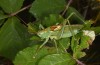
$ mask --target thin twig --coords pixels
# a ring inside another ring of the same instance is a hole
[[[94,24],[98,21],[100,14],[100,10],[94,22]]]
[[[26,26],[28,27],[27,23],[25,23],[25,21],[18,16],[16,15],[17,18],[22,21],[25,25]]]
[[[85,64],[80,61],[76,59],[75,59],[78,64],[79,65],[87,65]]]
[[[10,14],[9,17],[14,16],[19,13],[29,8],[30,6],[31,8],[31,4],[27,6],[26,6],[23,8],[14,13]]]
[[[84,19],[86,18],[89,6],[87,6],[84,8],[85,10],[83,15]]]
[[[72,0],[69,0],[68,4],[67,4],[65,9],[62,14],[62,16],[65,14],[69,6],[72,2]]]

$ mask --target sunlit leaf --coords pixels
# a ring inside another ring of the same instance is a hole
[[[75,51],[76,53],[77,46],[80,46],[78,45],[79,43],[80,38],[81,34],[82,33],[78,34],[72,37],[71,42],[71,48],[74,54]]]
[[[37,65],[38,62],[40,58],[41,58],[48,54],[47,49],[46,48],[42,48],[38,53],[38,54],[34,59],[34,56],[38,47],[36,44],[35,46],[29,47],[19,52],[15,58],[14,63],[14,65]]]
[[[73,65],[77,62],[70,56],[71,55],[67,53],[65,54],[54,54],[48,55],[41,59],[38,65]]]
[[[84,52],[79,51],[81,50],[76,50],[76,53],[73,54],[73,57],[78,59],[83,57],[87,54]]]
[[[69,38],[64,38],[59,40],[58,43],[59,41],[59,47],[60,47],[64,50],[68,49],[70,45],[70,38],[68,37]]]
[[[84,57],[86,55],[84,51],[82,50],[90,48],[89,47],[89,43],[88,42],[90,39],[90,37],[85,35],[82,33],[78,34],[76,36],[72,37],[71,44],[71,48],[73,51],[73,57],[78,59]]]

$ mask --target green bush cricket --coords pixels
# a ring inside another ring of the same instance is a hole
[[[36,56],[38,51],[47,43],[49,39],[53,40],[55,44],[57,50],[57,47],[56,40],[60,40],[59,39],[73,36],[78,33],[81,28],[83,28],[83,25],[79,24],[81,25],[70,25],[69,20],[70,17],[77,14],[73,13],[75,12],[71,13],[67,19],[65,19],[62,25],[60,24],[61,25],[57,25],[51,26],[45,29],[38,31],[37,34],[41,39],[45,39],[45,41],[41,44],[43,45],[40,45],[35,55]],[[66,25],[67,21],[69,25]],[[82,21],[83,21],[83,20],[82,19]]]

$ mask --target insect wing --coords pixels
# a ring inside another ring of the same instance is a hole
[[[64,31],[63,35],[62,33],[62,38],[70,37],[77,34],[78,33],[80,29],[82,29],[83,26],[81,25],[66,25]],[[70,28],[71,28],[71,29],[70,30]]]

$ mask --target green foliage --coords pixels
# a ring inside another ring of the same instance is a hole
[[[0,0],[0,6],[5,12],[10,14],[11,13],[15,12],[19,10],[23,4],[23,1],[25,0]]]
[[[64,54],[54,54],[48,55],[41,59],[38,65],[72,65],[76,64],[76,61],[72,58],[70,54],[66,53]]]
[[[31,33],[37,33],[37,32],[39,28],[39,27],[36,26],[38,25],[31,23],[26,24],[28,25],[28,32]]]
[[[4,19],[8,17],[7,15],[4,15],[4,12],[0,10],[0,20]]]
[[[9,16],[5,15],[4,16],[4,12],[0,10],[0,27],[4,22],[3,18],[4,19],[8,17]]]
[[[36,51],[36,50],[38,47],[36,44],[35,46],[29,47],[26,48],[18,53],[14,61],[14,64],[17,65],[21,64],[22,65],[37,65],[40,59],[46,55],[48,54],[48,52],[46,48],[42,48],[36,57],[34,59],[34,55]]]
[[[85,52],[81,51],[87,48],[89,48],[89,43],[88,42],[90,38],[91,37],[86,36],[81,33],[79,34],[75,35],[77,36],[72,37],[71,46],[71,47],[73,51],[73,57],[78,59],[85,56],[86,55]]]
[[[65,6],[65,0],[59,1],[61,0],[35,0],[32,5],[31,10],[30,8],[30,13],[31,13],[38,19],[42,19],[47,16],[49,16],[49,14],[58,14],[64,10]]]
[[[61,15],[51,14],[49,16],[44,18],[42,22],[41,20],[41,24],[46,27],[52,26],[53,25],[63,23],[61,22],[65,20],[64,19]]]
[[[82,17],[81,15],[75,8],[71,7],[69,7],[66,14],[66,18],[72,13],[76,14],[78,15],[73,15],[70,20],[75,21],[79,23],[85,23],[85,19],[84,21],[83,15]],[[73,23],[75,23],[74,21]]]
[[[67,38],[63,38],[59,40],[58,39],[59,45],[59,47],[64,50],[66,51],[66,49],[68,49],[70,45],[70,38],[69,37]]]
[[[98,34],[100,33],[100,27],[93,27],[90,25],[94,23],[90,21],[92,20],[85,21],[84,19],[78,11],[74,8],[69,6],[66,12],[63,16],[61,15],[65,9],[68,3],[66,3],[66,0],[37,0],[33,1],[32,5],[28,11],[29,12],[27,13],[31,13],[33,17],[34,16],[36,20],[33,22],[29,22],[28,20],[28,24],[24,23],[27,21],[23,22],[21,21],[24,21],[20,18],[19,17],[18,13],[21,12],[26,9],[30,7],[28,6],[27,6],[24,8],[20,10],[20,9],[23,5],[24,0],[0,0],[0,55],[9,59],[12,60],[15,65],[74,65],[78,63],[79,62],[75,61],[85,56],[87,54],[82,50],[89,48],[90,44],[89,42],[91,39],[91,37],[85,34],[83,31],[95,31],[97,35]],[[75,21],[79,23],[77,24],[71,24],[70,21],[74,22]],[[31,15],[29,14],[29,17],[31,17]],[[25,24],[27,25],[24,25]],[[68,51],[69,50],[71,51]]]
[[[10,59],[14,59],[15,56],[18,51],[26,47],[27,47],[28,43],[28,33],[26,29],[25,28],[16,17],[12,17],[10,18],[9,18],[3,26],[0,31],[0,55],[4,56]]]
[[[94,30],[96,34],[99,34],[100,32],[100,26],[96,27],[91,27],[91,30]]]

